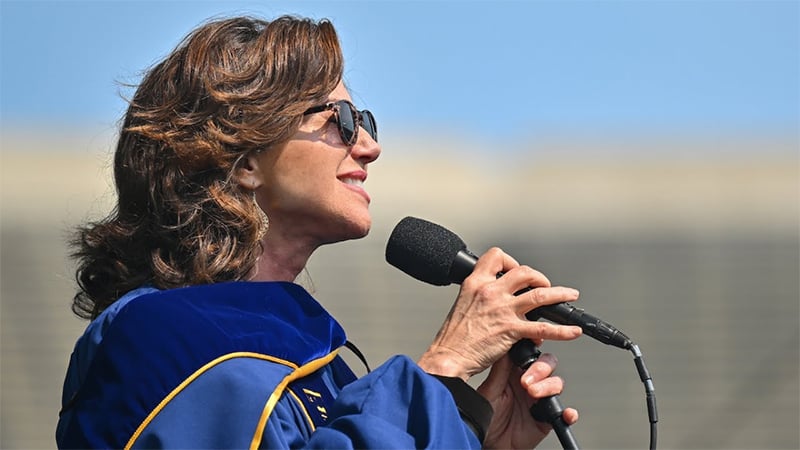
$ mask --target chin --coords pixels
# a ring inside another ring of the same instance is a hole
[[[371,218],[367,218],[367,220],[360,221],[353,224],[353,235],[348,239],[359,239],[367,236],[371,228]]]
[[[348,224],[347,229],[351,230],[355,235],[350,239],[356,239],[365,237],[369,233],[372,224],[372,220],[370,212],[368,208],[354,210],[353,213],[348,215]]]
[[[341,223],[336,227],[339,231],[324,243],[329,244],[351,240],[361,239],[368,235],[372,225],[371,217],[367,216],[368,217],[350,218],[346,221]]]

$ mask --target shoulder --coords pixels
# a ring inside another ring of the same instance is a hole
[[[190,354],[205,353],[200,359],[207,361],[217,356],[235,352],[265,353],[300,365],[329,353],[343,344],[345,338],[343,329],[328,312],[301,287],[292,283],[267,283],[233,282],[191,287],[146,293],[127,303],[106,333],[107,347],[145,347],[150,352],[157,345],[166,355],[184,354],[190,349],[195,349]]]
[[[291,283],[263,283],[233,282],[160,291],[151,291],[127,301],[118,311],[114,320],[106,326],[102,343],[97,348],[92,368],[103,376],[133,384],[142,378],[162,380],[166,386],[174,386],[204,367],[240,356],[254,357],[297,367],[329,354],[344,343],[346,338],[340,325],[301,287]]]
[[[90,429],[108,428],[103,436],[130,436],[138,429],[170,431],[172,418],[183,418],[185,411],[219,401],[234,409],[244,401],[267,398],[289,376],[305,365],[324,357],[343,344],[345,335],[338,323],[302,288],[290,283],[224,283],[163,291],[149,290],[122,298],[116,307],[93,324],[103,333],[81,383],[78,400],[69,414],[76,421],[74,427],[86,433]],[[114,419],[97,421],[93,411],[114,411]],[[219,404],[208,411],[226,411]],[[76,425],[84,419],[93,426]],[[264,407],[252,405],[250,417],[254,411]],[[218,413],[207,420],[221,420]],[[123,446],[124,440],[111,446]]]

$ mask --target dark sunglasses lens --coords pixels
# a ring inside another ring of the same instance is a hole
[[[356,135],[355,118],[353,108],[349,103],[343,101],[339,102],[338,117],[338,124],[342,139],[346,145],[352,145],[355,143]]]
[[[362,126],[376,143],[378,140],[377,126],[373,115],[370,111],[366,110],[361,112],[362,118]]]

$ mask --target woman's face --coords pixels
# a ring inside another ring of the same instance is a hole
[[[379,156],[381,148],[362,127],[359,131],[357,141],[349,148],[340,136],[333,112],[329,110],[306,115],[297,133],[282,147],[269,150],[260,155],[259,162],[264,184],[257,190],[258,202],[270,217],[270,229],[266,237],[297,239],[302,238],[308,239],[315,245],[319,245],[362,237],[368,233],[372,222],[369,210],[370,197],[363,185],[367,177],[367,165]],[[346,88],[341,82],[329,95],[328,101],[351,100]]]

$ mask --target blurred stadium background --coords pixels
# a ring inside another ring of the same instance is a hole
[[[427,347],[457,292],[457,287],[432,287],[418,282],[383,262],[386,239],[396,223],[408,214],[439,223],[459,234],[477,254],[496,245],[547,274],[553,282],[581,289],[580,306],[621,328],[641,347],[655,384],[659,416],[659,449],[800,449],[800,50],[800,2],[789,0],[407,2],[264,1],[0,1],[0,449],[52,449],[63,378],[72,347],[86,324],[70,313],[74,271],[65,243],[76,224],[103,216],[115,202],[110,177],[113,123],[125,107],[118,89],[174,46],[187,31],[209,17],[243,12],[271,18],[285,12],[332,19],[341,33],[354,100],[377,113],[384,152],[371,170],[367,187],[373,197],[374,227],[368,238],[320,249],[301,281],[333,312],[374,367],[397,352],[416,357]],[[567,382],[562,402],[580,409],[581,421],[572,429],[583,449],[646,449],[648,428],[644,391],[629,354],[585,338],[569,343],[546,343],[544,350],[558,353],[560,374]],[[553,435],[543,448],[561,447]]]
[[[641,347],[657,389],[660,449],[800,449],[799,351],[798,144],[797,136],[665,139],[657,136],[598,140],[561,136],[519,144],[516,150],[499,154],[489,146],[440,138],[412,141],[402,136],[384,136],[384,154],[373,167],[367,186],[373,197],[374,229],[368,238],[323,249],[312,260],[302,282],[337,316],[374,367],[396,352],[417,356],[424,350],[448,310],[458,288],[425,286],[384,263],[383,250],[392,227],[407,214],[437,222],[460,234],[475,253],[500,245],[521,261],[545,271],[553,282],[581,289],[581,306],[621,328]],[[66,237],[76,223],[103,215],[114,202],[109,170],[113,138],[107,133],[42,133],[20,130],[2,133],[0,236],[0,309],[0,448],[52,448],[63,376],[74,341],[86,325],[68,311],[74,289],[73,266],[67,256]],[[649,440],[644,392],[629,354],[584,338],[572,343],[546,343],[545,350],[558,353],[560,374],[568,383],[562,401],[580,409],[581,421],[572,429],[583,448],[644,448]],[[545,448],[561,448],[555,437],[549,437]]]

